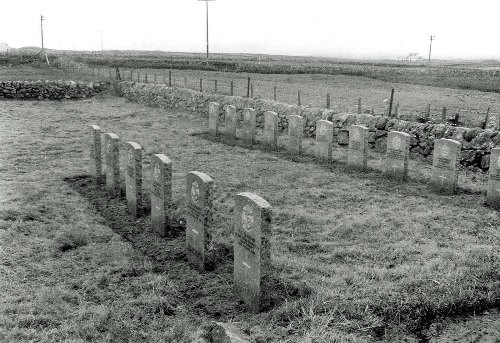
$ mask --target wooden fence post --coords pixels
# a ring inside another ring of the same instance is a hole
[[[357,113],[360,114],[362,113],[362,99],[360,98],[358,98],[358,104]]]
[[[171,70],[169,70],[168,75],[168,83],[169,87],[172,87],[172,74]]]
[[[247,98],[250,97],[250,77],[248,77],[247,82]]]
[[[217,80],[215,80],[214,83],[214,93],[217,94]]]
[[[274,86],[273,91],[273,100],[276,101],[277,99],[277,88],[278,87]]]
[[[202,92],[203,91],[202,84],[202,78],[200,78],[199,84],[199,88],[200,90],[198,91]]]
[[[326,96],[326,108],[329,109],[331,108],[331,104],[330,93],[327,93]]]
[[[443,107],[442,112],[441,120],[443,124],[444,123],[445,123],[447,119],[446,113],[447,111],[446,107]]]
[[[392,109],[394,94],[394,88],[392,88],[391,91],[391,93],[389,105],[388,117],[391,117],[392,115]]]
[[[298,90],[297,97],[298,106],[301,106],[301,94],[300,90]]]
[[[233,96],[234,94],[234,84],[232,79],[230,82],[230,95]]]

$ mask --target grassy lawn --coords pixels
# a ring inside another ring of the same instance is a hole
[[[425,182],[430,170],[425,161],[412,161],[410,182],[398,183],[381,176],[381,156],[372,152],[368,171],[362,172],[346,169],[344,149],[336,151],[337,162],[332,166],[312,162],[313,141],[304,143],[309,155],[291,158],[281,151],[271,153],[242,147],[237,141],[209,138],[205,133],[207,119],[185,113],[172,113],[105,96],[80,101],[48,102],[5,101],[0,108],[0,170],[0,274],[0,340],[8,342],[45,341],[93,341],[202,342],[213,321],[231,321],[258,342],[329,342],[416,341],[430,337],[430,329],[442,320],[494,308],[500,304],[500,219],[497,212],[484,206],[484,176],[463,171],[460,176],[461,191],[455,196],[434,195]],[[214,242],[221,256],[214,270],[199,275],[184,259],[184,232],[180,228],[167,237],[159,237],[151,231],[149,215],[135,221],[127,215],[124,198],[111,198],[88,176],[87,124],[99,124],[103,132],[115,132],[124,141],[136,141],[144,147],[144,187],[150,189],[150,156],[162,152],[173,160],[173,194],[178,213],[182,218],[186,172],[193,170],[203,171],[214,179],[216,214],[214,224]],[[232,296],[232,225],[234,196],[241,191],[252,191],[267,199],[274,209],[272,246],[274,307],[258,315],[252,315]]]

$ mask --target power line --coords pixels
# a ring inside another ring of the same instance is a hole
[[[214,0],[197,0],[200,1],[204,1],[206,4],[206,55],[207,61],[209,58],[209,21],[208,2],[211,1],[216,1]]]
[[[431,57],[432,45],[433,39],[434,41],[436,37],[432,35],[430,37],[430,43],[429,52],[428,63],[430,67],[431,61]]]

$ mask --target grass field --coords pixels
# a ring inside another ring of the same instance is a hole
[[[489,317],[500,304],[500,218],[497,212],[484,206],[485,176],[462,171],[460,175],[461,192],[454,196],[433,195],[426,183],[430,165],[413,159],[409,183],[395,183],[380,174],[381,156],[372,152],[367,173],[346,169],[344,149],[335,152],[337,161],[332,167],[317,163],[308,155],[290,159],[282,150],[274,153],[246,149],[233,140],[211,139],[205,133],[206,119],[185,113],[167,112],[104,95],[83,101],[45,102],[7,101],[0,108],[1,171],[0,190],[0,275],[0,340],[7,342],[45,341],[91,341],[204,342],[213,321],[232,321],[257,342],[311,342],[440,341],[452,321],[461,321],[489,310]],[[185,175],[189,170],[201,170],[214,178],[216,211],[214,240],[221,257],[214,270],[200,275],[185,260],[183,231],[179,229],[169,237],[158,237],[151,231],[149,215],[136,221],[127,215],[124,198],[111,198],[88,176],[87,124],[99,124],[104,132],[116,132],[123,141],[136,141],[144,147],[144,186],[150,188],[149,160],[152,154],[164,153],[174,161],[173,188],[175,205],[182,216]],[[272,204],[274,216],[272,248],[274,307],[258,315],[251,315],[232,295],[232,221],[235,194],[242,191],[256,192]],[[496,318],[469,323],[467,335],[478,341],[477,331],[500,323]],[[312,153],[313,141],[305,142],[307,153]],[[482,338],[496,338],[493,330]]]

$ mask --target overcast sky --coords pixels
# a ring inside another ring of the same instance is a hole
[[[347,0],[339,1],[305,0],[218,0],[209,2],[210,52],[233,52],[365,58],[392,58],[404,56],[411,52],[416,52],[427,59],[430,35],[436,36],[432,49],[432,56],[436,58],[500,58],[500,0],[477,0],[473,1],[453,0]],[[40,14],[44,15],[45,46],[53,49],[100,50],[101,46],[100,35],[103,30],[103,49],[135,49],[198,52],[204,52],[206,48],[205,3],[197,0],[161,0],[120,1],[94,0],[75,1],[49,0],[23,0],[19,1],[3,1],[0,10],[0,42],[5,42],[12,47],[40,46]]]

